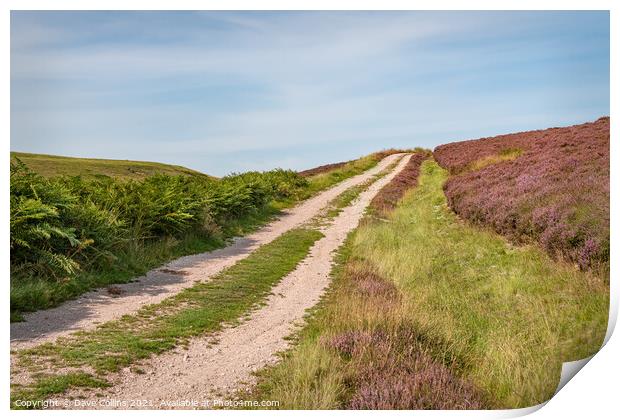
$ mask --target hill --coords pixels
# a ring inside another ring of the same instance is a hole
[[[610,117],[603,117],[594,122],[567,127],[525,132],[448,144],[437,147],[434,152],[435,160],[452,174],[444,189],[450,207],[462,217],[480,225],[488,226],[518,243],[535,240],[552,256],[563,257],[585,269],[609,265],[610,167]]]
[[[43,176],[48,177],[60,175],[66,175],[73,176],[78,175],[88,178],[97,177],[103,175],[119,179],[143,179],[155,174],[201,176],[208,176],[200,172],[181,166],[154,162],[87,158],[77,158],[53,155],[16,152],[11,152],[11,160],[18,158],[33,171]]]

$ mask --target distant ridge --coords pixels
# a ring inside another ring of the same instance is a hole
[[[211,177],[210,176],[194,170],[181,166],[154,162],[88,158],[78,158],[53,155],[18,152],[11,152],[11,162],[17,157],[33,171],[45,177],[64,175],[74,176],[78,175],[89,178],[94,177],[107,176],[122,179],[142,179],[152,175],[159,174]]]

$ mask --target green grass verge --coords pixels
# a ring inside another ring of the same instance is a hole
[[[379,179],[389,174],[399,164],[399,160],[389,165],[383,170],[375,175],[365,182],[363,183],[349,188],[340,194],[327,206],[326,213],[326,217],[330,219],[335,217],[341,213],[345,207],[347,207],[364,191],[371,185]]]
[[[478,395],[481,406],[496,408],[514,408],[534,405],[549,399],[557,387],[562,363],[587,357],[598,350],[605,334],[608,314],[609,290],[604,279],[552,260],[540,249],[533,246],[515,247],[496,234],[478,229],[461,222],[447,207],[442,188],[448,173],[431,160],[423,163],[418,187],[407,195],[385,223],[365,223],[355,231],[344,256],[349,262],[362,267],[347,276],[336,273],[333,285],[322,303],[299,335],[297,345],[285,354],[281,363],[260,373],[255,399],[280,399],[280,408],[335,408],[344,406],[360,386],[360,373],[369,368],[375,359],[358,360],[351,356],[339,354],[321,342],[346,331],[372,332],[378,329],[393,337],[405,326],[415,332],[415,346],[434,363],[441,362],[451,375],[474,386],[473,395]],[[395,285],[400,296],[399,301],[374,293],[364,300],[351,284],[362,282],[360,271],[373,273]],[[468,387],[453,386],[450,395],[453,401]],[[392,359],[403,359],[397,353]]]
[[[378,154],[371,154],[348,163],[341,167],[328,172],[315,175],[308,178],[309,185],[302,198],[307,198],[334,185],[347,179],[360,174],[376,166],[385,156]]]
[[[352,177],[359,175],[366,171],[371,169],[377,165],[385,156],[376,154],[370,154],[362,157],[330,171],[307,177],[308,185],[304,190],[299,192],[296,197],[286,200],[281,200],[272,204],[276,209],[281,210],[291,207],[298,203],[332,187],[341,182]]]
[[[75,375],[88,373],[80,370],[86,368],[100,375],[118,370],[150,356],[161,353],[186,342],[189,338],[219,330],[226,324],[234,323],[266,299],[272,288],[306,256],[310,248],[322,235],[319,231],[299,228],[289,231],[270,243],[262,246],[246,258],[214,277],[210,282],[197,284],[158,304],[146,306],[133,315],[127,315],[118,320],[105,323],[93,331],[76,333],[68,337],[59,339],[54,343],[47,343],[30,349],[18,351],[16,367],[33,371],[42,366],[52,366],[54,370],[66,368],[77,369]],[[46,375],[29,385],[13,387],[13,400],[33,395],[42,398],[56,392],[49,385],[50,381],[69,382],[66,387],[79,388],[80,384],[66,378],[61,379],[64,374]]]
[[[326,293],[317,306],[310,310],[306,318],[306,323],[302,329],[291,337],[293,347],[282,353],[282,359],[279,363],[257,371],[258,383],[251,393],[239,395],[241,399],[265,400],[279,400],[278,409],[340,409],[346,394],[346,376],[345,361],[319,343],[320,338],[338,328],[339,321],[334,315],[339,307],[351,309],[347,302],[347,296],[352,296],[344,270],[345,265],[351,254],[351,233],[345,243],[338,251],[331,274],[332,282]]]
[[[431,160],[423,164],[419,187],[407,196],[388,223],[373,225],[359,231],[355,241],[355,252],[378,268],[380,274],[394,281],[407,297],[414,322],[425,332],[443,342],[447,342],[468,368],[467,376],[489,393],[497,407],[513,408],[537,404],[550,398],[557,387],[562,362],[584,358],[596,352],[602,343],[607,326],[609,290],[604,279],[582,272],[569,265],[551,260],[542,250],[535,246],[515,247],[499,236],[464,224],[448,209],[442,187],[448,173]]]

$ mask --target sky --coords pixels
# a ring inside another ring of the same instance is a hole
[[[519,131],[583,123],[609,114],[609,12],[117,12],[11,11],[11,150],[82,157],[155,161],[181,165],[217,176],[233,172],[276,168],[304,169],[327,163],[352,159],[385,148],[428,147],[450,142]]]

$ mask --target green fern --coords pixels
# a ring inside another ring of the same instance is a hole
[[[230,175],[220,179],[198,177],[155,175],[142,180],[121,181],[110,178],[87,180],[80,177],[44,178],[32,172],[18,158],[11,161],[11,218],[10,223],[11,269],[18,282],[20,277],[39,277],[53,279],[61,279],[74,275],[83,268],[104,268],[115,262],[118,255],[129,252],[130,247],[140,246],[141,242],[173,237],[181,238],[191,231],[209,235],[219,231],[228,222],[256,212],[265,207],[271,200],[294,197],[309,183],[293,171],[276,170],[267,172],[251,172]]]

